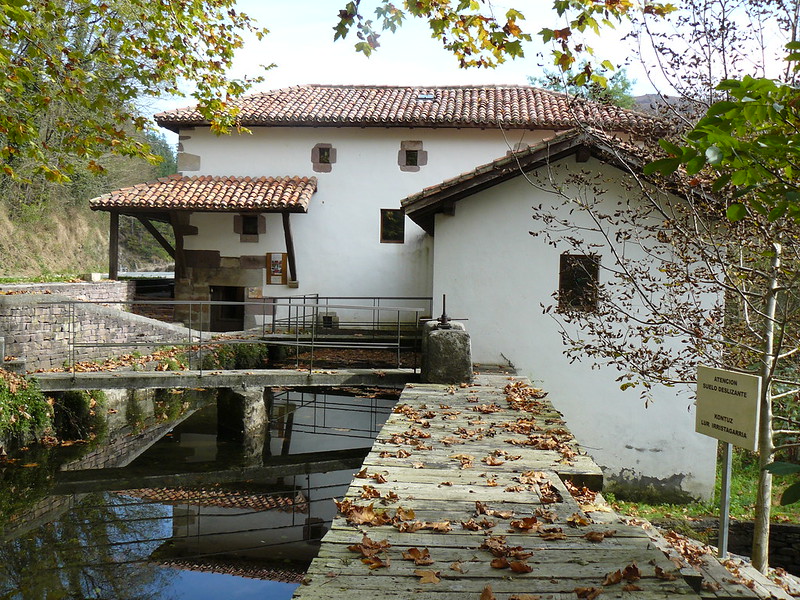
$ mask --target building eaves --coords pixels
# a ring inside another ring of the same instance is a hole
[[[313,177],[225,177],[173,175],[154,181],[116,190],[90,200],[90,207],[94,210],[129,212],[143,212],[187,210],[214,212],[307,212],[310,200],[317,187],[317,180]]]

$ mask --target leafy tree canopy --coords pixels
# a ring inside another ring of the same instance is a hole
[[[698,184],[707,178],[711,179],[713,192],[730,191],[726,216],[733,221],[745,218],[751,211],[766,216],[772,221],[787,217],[800,222],[800,89],[790,84],[769,79],[746,76],[741,79],[728,79],[718,84],[717,89],[726,93],[727,99],[713,104],[706,114],[686,136],[683,144],[675,144],[662,140],[661,145],[670,156],[651,163],[647,168],[649,173],[659,172],[666,175],[677,171],[682,165],[688,175],[695,176]],[[800,41],[788,44],[788,60],[794,64],[795,73],[800,56]]]
[[[604,78],[602,82],[592,81],[585,85],[578,85],[574,83],[579,72],[584,73],[592,67],[585,61],[577,72],[571,69],[565,72],[546,70],[543,76],[528,78],[530,83],[543,88],[566,93],[572,96],[576,96],[625,108],[633,108],[636,103],[631,93],[631,89],[634,82],[629,79],[625,68],[614,72],[609,78],[607,70],[594,70],[595,75]]]
[[[166,94],[182,94],[179,81],[194,88],[192,95],[216,132],[224,132],[238,123],[230,99],[243,93],[251,82],[226,78],[236,50],[242,46],[242,32],[251,31],[261,38],[267,31],[257,28],[248,16],[235,10],[235,0],[0,0],[0,171],[13,179],[41,175],[52,181],[67,181],[78,164],[100,173],[104,168],[97,159],[108,153],[152,158],[148,145],[130,134],[132,129],[144,130],[147,121],[135,109],[136,98]]]

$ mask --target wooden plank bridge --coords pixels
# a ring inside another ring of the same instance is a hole
[[[680,568],[661,551],[646,530],[614,514],[597,493],[603,479],[597,464],[583,454],[551,404],[524,379],[498,375],[480,375],[471,386],[409,385],[350,487],[303,585],[295,593],[296,600],[379,598],[514,600],[596,598],[759,598],[755,592],[735,582],[729,572],[717,563],[702,573]]]

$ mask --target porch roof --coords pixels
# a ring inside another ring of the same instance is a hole
[[[310,200],[317,188],[316,177],[227,177],[171,175],[154,181],[116,190],[90,200],[90,207],[94,210],[102,210],[114,212],[159,212],[183,210],[218,212],[307,212]]]

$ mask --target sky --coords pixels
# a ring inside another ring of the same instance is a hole
[[[408,20],[397,33],[386,32],[381,36],[379,48],[369,58],[354,51],[355,33],[344,40],[332,41],[338,13],[347,0],[239,0],[237,8],[271,31],[261,42],[248,35],[244,47],[239,53],[231,75],[237,77],[262,73],[266,81],[252,88],[252,92],[304,84],[456,85],[528,84],[528,76],[543,75],[543,66],[551,61],[547,51],[534,34],[534,41],[525,45],[525,58],[508,61],[494,69],[461,69],[452,54],[443,49],[440,42],[431,38],[427,22],[420,20]],[[552,0],[499,0],[491,3],[497,14],[503,14],[512,5],[526,15],[529,30],[535,32],[545,25],[560,25],[552,9]],[[596,43],[596,51],[616,63],[622,63],[628,51],[614,32],[605,32],[603,40]],[[152,112],[190,105],[192,98],[165,98],[154,104]],[[638,94],[653,91],[643,75],[636,76],[637,66],[631,66],[628,73],[639,81],[633,91]],[[272,62],[277,66],[265,73],[258,67]]]

